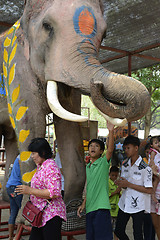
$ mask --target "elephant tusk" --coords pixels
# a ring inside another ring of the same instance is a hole
[[[125,126],[127,122],[127,120],[125,117],[124,119],[114,118],[110,117],[102,112],[94,105],[95,107],[99,112],[106,120],[110,122],[116,126]],[[93,103],[91,96],[90,98]]]
[[[103,117],[108,121],[115,125],[116,126],[125,126],[127,122],[127,119],[126,118],[122,119],[109,117],[109,116],[103,113],[99,110],[98,110]]]
[[[47,100],[50,107],[53,112],[54,113],[59,117],[66,120],[70,121],[79,122],[83,122],[88,120],[88,118],[83,116],[82,116],[69,112],[62,107],[58,99],[57,88],[57,84],[56,82],[52,80],[47,82]]]

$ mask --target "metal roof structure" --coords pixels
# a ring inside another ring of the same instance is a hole
[[[130,74],[131,70],[135,70],[154,65],[160,62],[160,0],[103,0],[104,6],[104,16],[106,20],[107,24],[107,29],[106,36],[103,41],[100,50],[99,58],[103,65],[105,67],[109,70],[114,71],[118,73],[126,73]],[[23,0],[0,0],[0,32],[6,30],[22,15],[23,9]]]

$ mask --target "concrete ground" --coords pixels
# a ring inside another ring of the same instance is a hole
[[[126,231],[128,236],[130,240],[133,240],[132,227],[132,220],[130,220],[127,226],[127,227]],[[2,221],[8,221],[9,215],[9,211],[7,208],[6,210],[2,210]],[[78,240],[86,240],[86,236],[85,234],[80,236],[75,236],[75,239]],[[4,171],[0,169],[0,180],[1,184],[3,184],[4,172]],[[8,233],[7,231],[3,232],[0,232],[0,238],[1,239],[5,239],[7,238],[2,238],[1,236],[2,236]],[[29,236],[22,236],[21,240],[28,240],[29,238]],[[62,240],[67,240],[67,237],[62,237]],[[4,226],[0,226],[0,229],[5,226],[3,225]]]

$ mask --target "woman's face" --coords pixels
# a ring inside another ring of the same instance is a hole
[[[44,158],[40,157],[38,152],[32,152],[31,156],[36,165],[40,165],[46,160]]]
[[[151,146],[155,149],[159,151],[160,145],[160,143],[158,138],[154,138],[153,140],[153,144]]]

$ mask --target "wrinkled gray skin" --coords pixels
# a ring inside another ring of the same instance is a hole
[[[94,103],[102,112],[112,117],[126,118],[131,121],[141,118],[146,112],[150,104],[150,99],[149,94],[144,86],[139,82],[134,79],[121,75],[107,71],[98,61],[98,55],[99,49],[103,35],[106,29],[106,24],[103,18],[101,6],[98,0],[45,0],[40,1],[28,0],[21,21],[21,25],[15,34],[18,38],[18,43],[16,55],[14,59],[16,63],[16,70],[14,82],[10,86],[11,93],[20,83],[20,90],[18,103],[13,106],[12,110],[15,114],[21,105],[29,107],[21,121],[17,122],[17,127],[16,134],[18,136],[21,129],[30,130],[30,134],[24,143],[18,143],[20,152],[27,151],[27,147],[33,137],[45,137],[45,116],[51,111],[48,105],[46,95],[47,80],[55,80],[58,84],[58,90],[59,100],[64,108],[71,112],[80,114],[80,95],[81,93],[91,96]],[[81,197],[82,192],[85,180],[85,168],[83,158],[82,138],[80,124],[61,119],[55,115],[54,120],[56,135],[65,178],[65,200],[67,203],[70,199]],[[0,133],[5,135],[5,143],[7,158],[7,170],[10,163],[14,161],[18,151],[18,149],[14,131],[9,120],[7,106],[7,99],[2,96],[0,100]],[[94,22],[94,31],[92,31],[92,24],[84,17],[84,29],[79,33],[76,27],[77,19],[76,11],[82,7],[90,10],[91,15],[95,17]],[[22,175],[26,172],[30,171],[35,167],[31,158],[29,161],[21,163],[21,169]],[[1,50],[0,61],[0,69],[2,73],[2,64],[3,54]],[[3,37],[0,41],[3,43]]]

